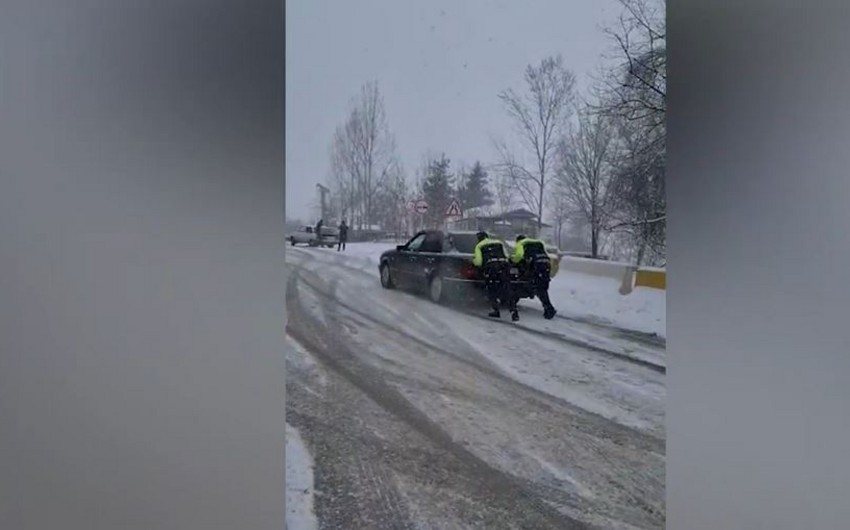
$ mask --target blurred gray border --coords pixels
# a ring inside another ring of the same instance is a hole
[[[850,413],[850,327],[847,265],[850,261],[850,177],[850,105],[850,65],[846,52],[850,43],[850,9],[811,1],[791,9],[774,3],[745,1],[722,6],[692,1],[668,2],[669,54],[669,218],[667,470],[668,528],[689,530],[812,529],[850,529]]]
[[[0,528],[5,530],[92,529],[283,529],[285,509],[284,465],[285,429],[283,220],[284,166],[284,20],[280,1],[249,2],[216,0],[129,2],[125,0],[8,0],[0,9],[0,416]]]

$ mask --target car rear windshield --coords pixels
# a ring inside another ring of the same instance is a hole
[[[462,253],[472,254],[477,243],[477,238],[476,234],[449,234],[449,239],[451,242],[451,247],[454,251]]]

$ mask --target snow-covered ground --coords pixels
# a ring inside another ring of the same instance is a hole
[[[287,289],[288,335],[296,338],[287,354],[287,414],[309,441],[316,468],[316,510],[323,525],[354,528],[407,527],[401,521],[422,523],[422,527],[445,528],[503,526],[537,528],[571,527],[557,518],[563,515],[603,528],[658,528],[664,525],[665,351],[663,342],[623,331],[618,327],[651,331],[630,324],[616,301],[636,296],[618,294],[619,282],[562,270],[551,289],[563,317],[544,321],[537,301],[530,301],[519,323],[487,318],[482,307],[444,307],[402,291],[380,289],[377,267],[379,255],[394,244],[352,243],[344,253],[329,249],[294,249],[285,256],[291,277]],[[536,504],[517,499],[515,494],[489,485],[510,483],[515,478],[531,483]],[[645,301],[643,310],[663,319],[663,291],[658,298]],[[310,459],[287,455],[287,466]],[[542,507],[553,507],[558,513],[540,516]],[[639,303],[632,302],[632,316],[641,315]],[[610,327],[586,320],[612,322]]]
[[[545,321],[539,313],[526,312],[518,325],[505,320],[496,321],[464,312],[448,311],[427,301],[416,302],[401,293],[385,291],[375,287],[377,258],[388,245],[354,244],[344,262],[361,273],[340,268],[337,252],[326,249],[310,249],[309,272],[327,280],[343,274],[345,279],[336,283],[334,294],[337,305],[344,311],[366,311],[371,319],[377,319],[425,343],[434,344],[436,335],[444,340],[443,349],[450,351],[474,351],[517,381],[618,423],[663,436],[665,390],[662,373],[649,373],[640,364],[610,362],[610,355],[587,348],[597,348],[620,357],[639,360],[655,367],[666,367],[663,346],[642,346],[630,337],[620,337],[606,329],[563,319]],[[353,342],[364,340],[364,348],[409,370],[426,373],[433,368],[430,358],[421,359],[421,353],[399,351],[396,344],[386,339],[387,328],[381,326],[375,329],[360,324]],[[308,288],[299,292],[304,310],[324,324],[320,300]],[[571,272],[565,275],[584,277],[592,286],[597,278]],[[516,328],[537,332],[533,334],[513,334],[508,331]],[[365,307],[359,303],[368,292],[371,302]],[[571,282],[562,280],[561,288],[572,289]],[[593,292],[585,287],[584,295],[591,297]],[[527,304],[540,306],[538,302],[531,300]]]
[[[297,429],[287,423],[286,430],[286,530],[314,530],[318,528],[318,523],[313,508],[313,461]]]
[[[619,293],[620,284],[618,280],[561,270],[553,280],[550,287],[550,297],[562,315],[580,318],[589,318],[621,328],[655,334],[666,339],[666,292],[662,290],[639,287],[626,296]],[[536,301],[524,301],[525,305]]]
[[[561,316],[583,319],[589,319],[621,328],[646,333],[653,333],[666,339],[666,291],[647,288],[638,288],[628,295],[619,294],[620,282],[617,280],[561,270],[553,280],[550,287],[550,296]],[[381,253],[395,247],[395,243],[349,243],[345,253],[363,265],[377,265]],[[523,305],[537,307],[541,305],[536,300],[524,300]]]
[[[458,335],[464,337],[469,345],[517,381],[618,423],[663,437],[665,432],[664,419],[666,392],[662,375],[648,376],[644,369],[623,364],[613,368],[611,364],[579,347],[572,347],[545,337],[524,336],[513,339],[510,334],[501,337],[500,347],[493,347],[494,340],[503,331],[497,322],[484,322],[455,323]]]

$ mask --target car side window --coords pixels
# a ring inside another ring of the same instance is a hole
[[[442,234],[438,233],[431,233],[426,235],[425,239],[419,251],[433,253],[438,253],[442,252]]]
[[[449,252],[455,252],[457,249],[454,240],[451,236],[446,236],[443,241],[442,246],[444,251]]]
[[[425,234],[421,234],[412,240],[408,246],[406,250],[413,251],[419,251],[425,240]]]
[[[312,227],[305,227],[305,232],[308,233],[312,233]]]

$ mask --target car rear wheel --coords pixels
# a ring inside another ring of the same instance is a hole
[[[444,299],[443,281],[440,275],[435,275],[431,280],[429,284],[429,294],[431,301],[437,304],[443,303]]]
[[[395,284],[391,274],[389,264],[385,263],[381,265],[380,274],[381,284],[383,288],[388,289],[395,289]]]

